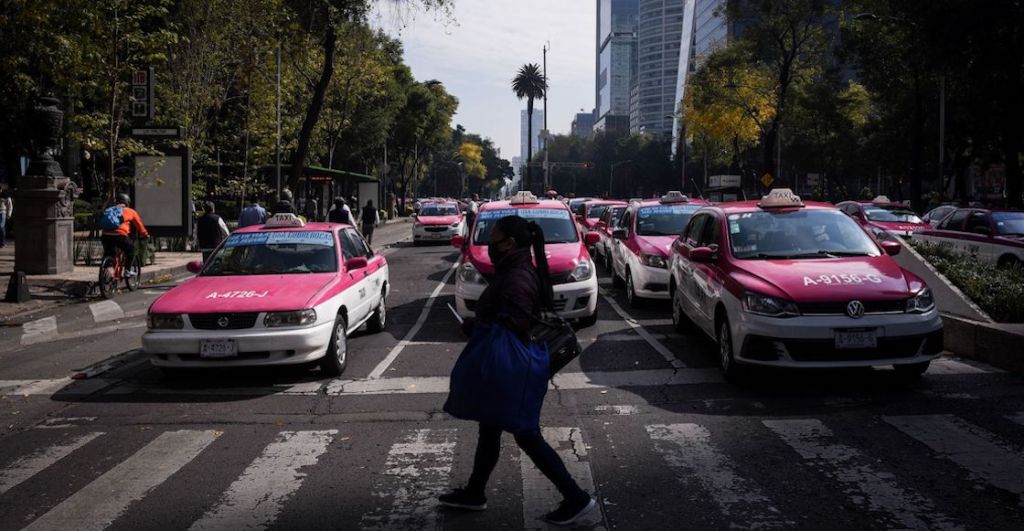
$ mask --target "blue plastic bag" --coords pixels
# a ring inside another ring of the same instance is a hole
[[[511,433],[539,431],[539,418],[549,379],[549,359],[546,346],[532,343],[525,343],[505,327],[496,324],[486,325],[478,323],[469,341],[456,362],[451,374],[449,395],[443,410],[456,418],[475,421],[500,427]]]

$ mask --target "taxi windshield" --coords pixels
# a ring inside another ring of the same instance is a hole
[[[332,233],[321,231],[288,231],[286,232],[266,232],[238,233],[230,235],[221,247],[208,261],[200,276],[260,275],[317,273],[337,272],[338,263],[334,240]]]
[[[892,210],[880,208],[865,208],[865,214],[870,221],[887,222],[922,223],[924,222],[913,212],[908,210],[896,209]]]
[[[1024,212],[992,212],[992,219],[996,226],[997,232],[1002,235],[1024,235]]]
[[[490,233],[495,223],[500,219],[507,216],[519,216],[539,224],[543,230],[546,244],[574,243],[578,241],[578,236],[575,224],[568,211],[563,209],[531,208],[509,208],[484,211],[479,214],[476,224],[473,241],[474,245],[487,245],[490,241]]]
[[[732,253],[737,259],[780,259],[831,258],[847,256],[880,256],[880,250],[856,222],[838,210],[787,210],[783,211],[761,211],[728,215],[729,236]]]
[[[599,205],[591,208],[588,213],[587,216],[588,219],[599,219],[609,207],[609,205]]]
[[[639,236],[678,236],[688,223],[694,212],[700,209],[700,205],[655,205],[638,208],[636,228]]]
[[[458,214],[458,210],[456,206],[452,205],[427,205],[422,208],[418,216],[454,216]]]

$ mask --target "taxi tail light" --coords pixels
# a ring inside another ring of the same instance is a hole
[[[184,321],[181,314],[147,314],[147,327],[152,330],[179,330],[184,328]]]
[[[799,309],[794,303],[785,300],[754,293],[747,292],[743,298],[743,306],[744,310],[750,313],[772,317],[792,317],[800,315]]]
[[[269,328],[275,327],[298,326],[308,325],[316,322],[317,316],[316,311],[311,308],[306,310],[279,312],[268,312],[264,320],[264,325]]]
[[[907,300],[906,313],[926,313],[930,311],[935,307],[933,295],[929,288],[924,288],[913,297]]]

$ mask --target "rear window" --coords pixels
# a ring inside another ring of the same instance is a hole
[[[600,218],[609,207],[608,205],[600,205],[591,208],[587,216],[590,219],[596,219]]]
[[[924,222],[912,211],[896,209],[873,208],[868,207],[864,209],[867,218],[872,221],[887,222],[922,223]]]
[[[636,230],[638,235],[645,236],[677,236],[683,231],[692,216],[701,207],[698,205],[658,205],[640,207],[637,212]]]
[[[997,232],[1001,235],[1012,236],[1017,236],[1024,235],[1024,212],[993,212],[992,219],[996,227]]]
[[[422,216],[453,216],[458,214],[458,208],[454,205],[426,205],[421,208],[419,215]]]

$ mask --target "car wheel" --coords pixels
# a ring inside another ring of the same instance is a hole
[[[1022,263],[1015,256],[1011,255],[1005,255],[998,260],[997,267],[1001,269],[1010,269],[1015,267],[1019,267]]]
[[[377,333],[382,331],[386,328],[387,318],[386,300],[382,293],[378,306],[371,317],[367,322],[367,329],[372,333]]]
[[[336,319],[329,346],[326,354],[320,361],[320,369],[325,376],[332,377],[340,376],[345,370],[347,363],[347,323],[344,317],[339,315]]]
[[[915,380],[921,377],[928,369],[930,365],[930,361],[925,362],[899,365],[895,365],[894,368],[898,376],[902,378]]]
[[[733,344],[731,334],[731,330],[727,318],[723,318],[720,323],[717,336],[719,349],[719,367],[722,374],[727,380],[732,381],[737,380],[741,373],[741,369],[735,361]]]
[[[614,264],[612,264],[611,272],[612,278],[612,283],[614,288],[624,288],[625,284],[624,280],[618,275],[614,268]]]
[[[595,312],[590,316],[578,319],[577,328],[586,328],[595,325],[597,321],[597,313],[595,309]]]
[[[672,308],[672,315],[673,327],[676,332],[684,333],[690,331],[692,327],[692,322],[682,309],[682,304],[680,292],[677,287],[671,300]]]
[[[612,258],[611,257],[610,252],[603,253],[604,261],[604,266],[607,272],[612,274],[614,273],[613,268]]]
[[[635,308],[639,308],[643,306],[643,300],[636,293],[634,284],[631,272],[627,269],[626,274],[626,294],[630,307]]]

